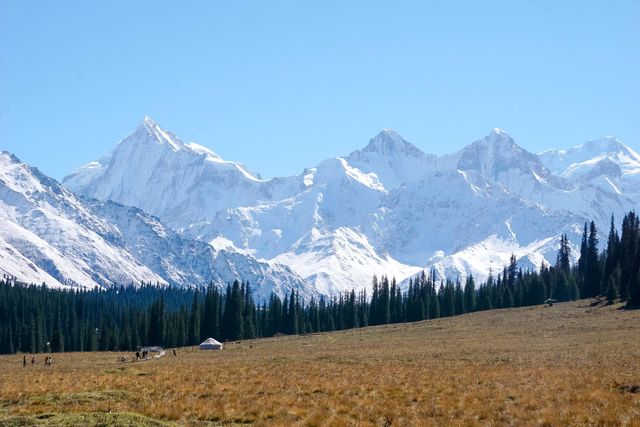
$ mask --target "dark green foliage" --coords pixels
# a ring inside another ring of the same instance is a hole
[[[615,283],[613,276],[610,276],[609,280],[607,285],[606,292],[607,303],[610,304],[614,303],[618,298],[619,296],[617,283]]]
[[[21,284],[6,275],[0,282],[0,353],[60,351],[132,350],[141,345],[163,345],[169,347],[193,345],[208,337],[232,340],[271,336],[279,333],[292,334],[338,330],[383,324],[431,319],[474,311],[542,304],[549,297],[562,301],[602,295],[611,303],[620,298],[630,307],[640,307],[640,221],[633,211],[623,218],[620,236],[616,231],[612,217],[607,246],[599,255],[595,225],[586,223],[578,266],[570,266],[570,248],[566,235],[562,236],[555,266],[541,265],[539,272],[523,271],[518,268],[515,256],[511,257],[508,265],[496,276],[490,271],[488,279],[477,288],[472,276],[467,277],[464,286],[458,281],[441,281],[436,285],[436,271],[422,272],[409,280],[407,287],[402,288],[396,281],[385,276],[373,278],[371,299],[366,292],[347,292],[330,299],[324,297],[304,301],[296,291],[283,298],[273,295],[259,306],[255,304],[249,284],[237,281],[227,286],[226,292],[212,284],[202,289],[181,289],[143,284],[138,287],[117,286],[107,290],[76,291],[56,290],[40,286]]]
[[[464,299],[466,311],[469,312],[475,311],[477,307],[477,298],[474,279],[472,275],[469,275],[466,280],[464,291]]]
[[[225,298],[225,307],[222,319],[222,339],[227,340],[238,340],[243,338],[244,323],[243,314],[244,297],[242,294],[240,283],[236,280],[233,285],[227,286]]]
[[[631,212],[623,218],[622,231],[620,238],[619,254],[620,274],[620,294],[622,298],[627,299],[627,305],[630,307],[640,307],[640,222],[635,212]]]

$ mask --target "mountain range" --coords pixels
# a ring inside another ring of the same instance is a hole
[[[110,284],[149,281],[185,286],[209,282],[224,284],[237,277],[250,281],[262,299],[272,292],[283,294],[295,289],[303,295],[333,295],[341,291],[367,288],[373,274],[386,274],[402,281],[425,268],[434,270],[439,277],[463,277],[470,273],[482,281],[491,269],[500,271],[513,252],[522,268],[538,268],[542,262],[554,263],[560,234],[567,233],[576,253],[584,222],[593,219],[606,232],[612,213],[618,217],[637,206],[640,198],[640,155],[614,137],[606,137],[564,150],[549,150],[534,155],[521,147],[503,130],[497,129],[455,153],[442,156],[428,155],[393,131],[385,128],[364,147],[346,156],[327,159],[297,175],[265,180],[241,163],[225,160],[208,148],[181,140],[148,117],[103,158],[78,168],[60,184],[5,152],[0,157],[0,270],[25,280],[60,286],[106,286]]]

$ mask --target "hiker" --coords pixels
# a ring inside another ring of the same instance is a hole
[[[136,360],[139,360],[141,358],[140,353],[139,351],[136,351]]]
[[[48,366],[48,356],[46,356],[45,359],[44,365],[45,367]]]
[[[23,368],[26,367],[27,362],[26,361],[26,355],[23,355]]]
[[[36,359],[34,355],[31,360],[31,366],[34,366],[36,362]]]
[[[176,356],[177,356],[176,350],[174,348],[173,350],[173,355]]]
[[[48,361],[48,366],[51,366],[52,362],[52,356],[49,356]]]

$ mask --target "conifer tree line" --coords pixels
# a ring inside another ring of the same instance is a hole
[[[436,280],[435,271],[424,271],[412,278],[403,291],[394,278],[373,276],[370,296],[364,291],[349,291],[332,298],[321,297],[303,301],[296,291],[281,298],[274,294],[262,303],[255,303],[249,283],[236,281],[222,289],[212,284],[204,288],[185,289],[148,284],[137,287],[116,286],[106,290],[59,290],[17,283],[14,278],[5,276],[0,282],[0,353],[84,351],[129,351],[145,345],[176,347],[195,345],[210,336],[223,341],[340,330],[375,325],[426,320],[482,310],[537,305],[549,300],[563,301],[604,296],[610,303],[620,299],[630,308],[640,308],[640,221],[634,211],[625,215],[619,234],[612,217],[606,245],[600,253],[596,227],[593,222],[585,224],[578,263],[571,265],[571,249],[566,234],[561,237],[555,265],[542,264],[538,272],[519,269],[515,255],[501,272],[491,272],[487,280],[478,286],[471,275],[462,280]]]

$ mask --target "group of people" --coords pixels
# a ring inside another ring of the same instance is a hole
[[[138,351],[136,351],[136,360],[143,359],[147,359],[148,353],[148,351],[146,350],[142,350],[142,352]]]
[[[52,357],[50,356],[46,356],[45,359],[44,364],[45,368],[47,366],[51,366],[52,362]],[[27,359],[26,355],[23,355],[23,367],[26,367],[27,365]],[[36,363],[36,357],[34,356],[32,356],[31,361],[31,366],[34,366]]]
[[[135,354],[135,360],[144,360],[148,359],[149,354],[149,350],[145,349],[139,350],[141,349],[138,349]],[[165,355],[165,351],[160,351],[158,356],[154,356],[156,357],[160,357]],[[175,349],[173,349],[173,355],[177,357],[177,353]]]

